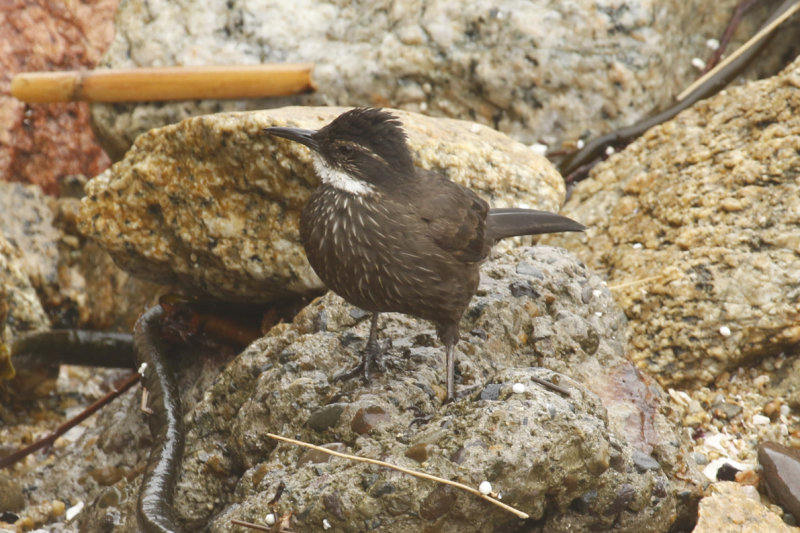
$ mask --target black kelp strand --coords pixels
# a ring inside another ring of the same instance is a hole
[[[116,333],[69,329],[25,333],[14,340],[11,346],[12,360],[18,368],[35,368],[42,365],[64,364],[103,367],[134,368],[134,359],[131,334],[125,333]]]
[[[151,410],[148,420],[153,439],[150,455],[145,471],[137,507],[137,518],[140,528],[147,533],[176,532],[181,531],[174,516],[173,495],[184,447],[184,432],[181,403],[176,379],[165,358],[167,347],[161,336],[161,320],[165,312],[159,304],[145,311],[134,326],[134,342],[137,362],[149,398],[148,403]]]

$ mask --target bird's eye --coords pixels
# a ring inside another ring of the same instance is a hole
[[[348,156],[354,153],[354,149],[352,145],[348,144],[343,144],[338,146],[339,153],[345,156]]]

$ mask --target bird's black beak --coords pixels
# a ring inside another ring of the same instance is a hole
[[[318,150],[319,146],[314,136],[317,131],[298,128],[278,127],[263,128],[264,133],[288,139],[297,142],[306,146],[313,150]]]

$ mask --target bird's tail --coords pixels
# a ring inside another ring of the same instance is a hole
[[[487,230],[492,239],[496,241],[507,237],[571,231],[585,231],[585,226],[567,217],[550,212],[519,208],[496,208],[490,209],[487,219]]]

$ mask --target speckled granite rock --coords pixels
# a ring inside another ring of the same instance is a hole
[[[355,363],[369,330],[368,316],[329,293],[303,310],[292,323],[278,326],[229,363],[180,356],[188,434],[185,462],[176,497],[177,510],[188,530],[234,531],[231,517],[262,523],[279,482],[287,484],[274,509],[280,514],[293,511],[292,530],[323,531],[325,518],[339,531],[425,531],[484,531],[494,523],[508,531],[529,531],[536,526],[553,532],[613,528],[620,531],[661,532],[693,520],[701,486],[695,466],[686,463],[685,439],[665,421],[663,396],[658,387],[629,374],[625,381],[614,377],[630,365],[625,358],[625,318],[600,280],[564,250],[541,247],[498,253],[484,266],[481,288],[461,323],[464,334],[457,355],[457,389],[469,393],[467,398],[443,407],[443,352],[431,324],[394,313],[382,316],[382,335],[393,340],[382,361],[386,371],[376,373],[371,383],[331,381],[334,373]],[[113,410],[106,410],[74,445],[57,448],[44,480],[32,472],[18,475],[20,482],[37,488],[27,495],[29,505],[66,497],[87,502],[76,526],[84,530],[129,531],[135,528],[134,505],[140,477],[135,472],[146,455],[142,413],[131,393]],[[264,433],[274,432],[423,470],[476,485],[486,478],[507,502],[533,515],[527,524],[469,495],[387,470],[325,457],[272,441]],[[643,402],[652,406],[641,410],[635,431],[624,417],[615,417],[619,404]],[[532,376],[554,380],[571,392],[568,398],[532,382]],[[622,385],[618,398],[595,394],[605,379]],[[85,475],[113,463],[118,476]],[[513,393],[512,384],[523,383],[525,392]]]
[[[14,183],[0,183],[0,230],[5,237],[23,253],[20,260],[26,274],[42,293],[53,292],[53,287],[58,285],[58,244],[61,234],[53,225],[53,216],[46,197],[38,186],[32,185],[26,186]]]
[[[778,515],[769,509],[759,501],[758,493],[754,487],[748,486],[742,486],[734,482],[718,482],[711,486],[712,494],[700,501],[698,525],[693,529],[693,533],[718,533],[723,532],[762,533],[790,533],[797,530],[784,523]]]
[[[446,0],[421,0],[338,3],[311,0],[292,4],[251,0],[198,0],[175,3],[168,0],[133,0],[122,3],[116,18],[116,36],[102,64],[109,67],[290,62],[314,62],[317,93],[273,100],[183,102],[167,104],[93,105],[92,115],[106,151],[119,160],[138,134],[187,117],[216,112],[293,105],[379,105],[483,122],[528,143],[539,141],[557,145],[633,123],[644,114],[669,104],[675,94],[696,78],[691,58],[709,56],[705,40],[720,37],[737,0],[706,1],[596,0],[516,2],[512,0],[453,2]],[[746,18],[734,41],[741,42],[763,18],[763,10]],[[796,28],[773,55],[778,58],[796,33]]]
[[[113,14],[119,0],[87,0],[79,2],[50,2],[39,0],[8,0],[0,7],[0,25],[4,29],[0,47],[0,180],[36,183],[50,193],[58,191],[58,179],[63,175],[81,173],[95,175],[109,166],[109,159],[97,143],[89,125],[90,119],[89,104],[82,102],[39,104],[27,104],[10,96],[10,83],[14,75],[22,72],[68,70],[94,68],[113,37]]]
[[[56,217],[54,222],[63,235],[59,249],[61,278],[71,280],[75,290],[70,293],[72,300],[81,304],[65,310],[75,316],[64,316],[62,322],[67,322],[68,326],[94,330],[130,332],[136,320],[144,309],[155,303],[160,295],[168,292],[169,288],[138,279],[116,266],[109,254],[96,243],[83,237],[76,228],[81,199],[73,197],[62,197],[52,201]]]
[[[303,205],[318,181],[310,162],[308,150],[261,133],[262,128],[274,125],[319,128],[343,112],[344,108],[287,108],[242,114],[220,114],[195,118],[142,135],[125,159],[88,183],[78,223],[83,233],[101,244],[121,267],[141,277],[163,284],[177,284],[191,291],[227,300],[271,301],[322,290],[322,284],[308,265],[299,238],[299,216]],[[517,205],[557,211],[564,196],[563,180],[551,164],[525,146],[493,130],[473,123],[397,112],[409,134],[409,142],[417,164],[425,168],[446,169],[447,177],[474,189],[498,206]]]
[[[595,168],[590,179],[577,186],[563,213],[580,218],[590,229],[578,240],[547,236],[542,241],[568,246],[597,270],[607,273],[612,290],[631,322],[632,357],[665,385],[683,382],[708,383],[725,370],[762,355],[779,352],[800,341],[800,115],[800,57],[779,76],[729,90],[691,108],[668,123],[652,129],[622,152]]]

